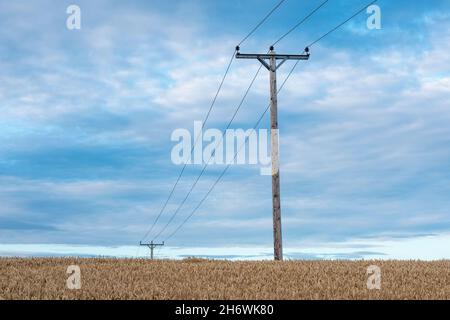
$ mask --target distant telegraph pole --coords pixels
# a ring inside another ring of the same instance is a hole
[[[305,49],[306,54],[296,55],[280,54],[276,54],[273,46],[271,46],[268,54],[242,54],[238,51],[241,49],[237,45],[236,50],[236,59],[257,59],[266,69],[270,71],[270,97],[271,95],[270,108],[271,136],[272,181],[272,191],[273,213],[273,227],[274,249],[274,260],[283,260],[282,241],[281,213],[280,192],[279,159],[279,144],[278,123],[277,100],[277,94],[276,71],[282,64],[288,60],[309,60],[309,48]],[[282,61],[277,64],[277,60],[281,60]]]
[[[164,242],[160,243],[155,243],[152,241],[149,243],[144,243],[140,242],[140,246],[147,246],[150,250],[151,254],[151,258],[153,261],[154,257],[154,253],[153,255],[154,249],[155,247],[160,246],[164,246]]]

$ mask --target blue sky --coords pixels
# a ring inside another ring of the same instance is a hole
[[[81,9],[81,30],[68,30],[66,8],[72,1],[1,1],[0,10],[0,244],[134,245],[140,240],[157,215],[181,168],[171,163],[171,132],[179,127],[192,130],[194,121],[203,119],[235,46],[277,1],[227,1],[75,1]],[[286,248],[360,239],[386,240],[450,234],[450,2],[437,0],[416,2],[380,0],[382,30],[367,30],[365,12],[311,48],[311,60],[301,63],[279,97],[283,232]],[[198,212],[170,242],[171,246],[271,246],[272,237],[270,176],[261,176],[256,166],[233,166]],[[278,52],[301,52],[306,45],[348,17],[367,2],[357,0],[330,0],[315,16],[276,46]],[[265,52],[269,45],[322,1],[287,0],[268,21],[240,47],[242,52]],[[258,65],[254,60],[236,60],[206,127],[224,129]],[[268,103],[268,74],[262,71],[236,119],[234,128],[251,128]],[[223,167],[213,166],[207,170],[194,193],[167,232],[178,225],[203,196]],[[202,167],[189,165],[161,221],[163,225],[184,195]],[[279,76],[283,80],[290,68],[289,62],[280,69]],[[261,128],[270,126],[266,116]]]

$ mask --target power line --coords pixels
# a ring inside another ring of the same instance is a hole
[[[281,0],[263,19],[246,35],[239,43],[238,46],[242,45],[243,41],[244,42],[258,29],[278,8],[279,7],[285,2],[285,0]]]
[[[145,234],[142,239],[146,239],[153,230],[167,206],[168,203],[172,197],[175,190],[187,166],[187,161],[183,167],[178,176],[176,181],[171,190],[164,204],[152,225]],[[204,120],[202,123],[202,129],[203,129],[211,113],[213,107],[221,90],[226,77],[228,74],[232,64],[234,57],[236,51],[234,51],[232,56],[228,64],[225,72],[222,78],[219,86],[216,92],[208,111]],[[196,138],[194,143],[191,149],[190,153],[191,155],[198,141],[200,134]]]
[[[330,34],[338,29],[352,19],[358,15],[368,7],[377,2],[379,0],[375,0],[370,3],[366,5],[347,19],[329,31],[317,39],[307,46],[308,47],[310,47],[317,43]]]
[[[306,21],[317,11],[329,1],[330,0],[325,0],[318,6],[306,16],[295,25],[271,45],[274,46],[282,40],[288,35],[296,29]]]
[[[203,167],[200,173],[192,185],[185,197],[174,212],[168,221],[158,234],[152,239],[154,240],[160,236],[167,228],[180,211],[184,204],[187,200],[200,179],[203,175],[206,169],[209,165],[210,160],[212,159],[212,155],[210,155],[209,159]],[[233,115],[228,124],[223,132],[221,141],[219,142],[222,143],[227,129],[229,129],[236,116],[238,112],[242,106],[256,79],[260,72],[262,64],[257,70],[245,92],[245,93],[241,99],[240,102],[235,110]]]
[[[153,223],[146,233],[142,239],[143,240],[148,237],[153,230],[162,215],[174,193],[175,190],[186,168],[187,163],[185,163],[177,178],[175,183],[172,188],[167,198]],[[222,88],[224,82],[228,74],[235,56],[236,50],[235,50],[232,55],[230,59],[225,72],[222,78],[219,86],[217,90],[204,120],[202,123],[202,129],[203,129],[207,121],[216,102],[218,96]],[[287,0],[281,0],[276,6],[272,8],[269,12],[244,38],[240,41],[238,46],[245,42],[275,11]],[[191,149],[191,155],[199,139],[199,135],[198,134]]]
[[[192,211],[185,219],[165,240],[166,242],[175,235],[187,222],[195,213],[200,207],[215,187],[221,180],[232,164],[230,162],[225,168],[213,184],[205,195],[200,201],[197,205]],[[378,1],[374,0],[361,9],[359,10],[350,17],[317,39],[307,46],[304,52],[309,50],[308,48],[320,41],[327,36],[355,17],[363,11],[368,7]],[[297,66],[300,60],[297,60],[293,66],[285,79],[281,85],[277,92],[278,93],[282,90],[284,86],[293,73]],[[253,130],[257,128],[267,112],[270,107],[270,103],[260,117],[253,128]],[[247,136],[244,142],[240,147],[235,154],[233,161],[233,163],[242,148],[247,143],[249,136]]]

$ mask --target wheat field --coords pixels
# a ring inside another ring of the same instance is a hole
[[[450,261],[445,260],[432,262],[410,261],[292,261],[276,262],[270,261],[246,262],[217,261],[194,259],[188,259],[179,261],[167,260],[124,259],[44,258],[0,258],[0,299],[203,299],[253,299],[257,300],[274,299],[450,299]],[[66,272],[69,265],[79,265],[81,273],[81,290],[69,290],[66,283],[69,276]],[[367,268],[370,264],[378,266],[381,271],[381,289],[367,289]]]

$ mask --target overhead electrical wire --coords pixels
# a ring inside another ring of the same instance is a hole
[[[188,192],[182,201],[162,229],[157,233],[153,239],[154,240],[160,236],[167,228],[180,211],[184,204],[187,200],[207,168],[211,159],[212,159],[212,153],[208,160],[203,167],[200,173],[194,182],[191,186]],[[262,65],[260,65],[252,79],[243,96],[240,101],[240,102],[235,110],[233,115],[228,124],[223,132],[221,141],[219,142],[222,143],[227,129],[229,129],[237,114],[244,102],[262,68]]]
[[[173,185],[168,197],[159,212],[151,227],[147,231],[142,239],[146,239],[153,230],[160,218],[168,204],[168,203],[172,197],[175,190],[187,166],[187,161],[183,166],[183,167],[178,176],[174,185]],[[202,130],[205,124],[209,118],[213,107],[221,90],[226,77],[228,74],[231,66],[234,59],[235,52],[233,52],[233,55],[229,61],[225,72],[223,76],[217,91],[213,99],[206,116],[202,123]],[[199,139],[199,135],[197,135],[196,139],[191,149],[190,153],[191,155]]]
[[[356,12],[351,16],[347,19],[339,24],[335,27],[326,33],[309,44],[307,47],[311,47],[312,46],[323,39],[324,38],[341,27],[349,21],[358,15],[367,8],[378,1],[379,0],[375,0],[370,3],[366,5],[362,8]]]
[[[325,0],[318,6],[306,16],[290,29],[284,34],[275,41],[272,45],[273,46],[275,46],[277,44],[292,32],[305,22],[317,11],[329,1],[330,0]]]
[[[228,74],[235,57],[235,54],[237,50],[237,47],[241,45],[259,28],[286,0],[281,0],[274,6],[254,28],[241,40],[232,55],[229,61],[225,72],[222,78],[219,86],[217,90],[211,103],[205,118],[202,123],[202,130],[208,120],[212,110],[216,102],[218,96],[221,91],[224,82]],[[176,188],[186,168],[187,163],[185,163],[176,180],[168,196],[159,212],[151,226],[144,235],[142,239],[143,240],[147,238],[153,230],[166,208],[175,191]],[[200,136],[198,134],[191,149],[191,154],[192,154]]]
[[[263,18],[247,35],[239,42],[238,46],[242,45],[258,28],[277,10],[285,1],[286,0],[282,0]]]

